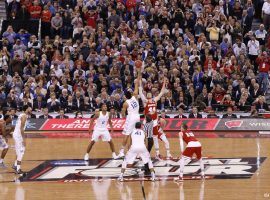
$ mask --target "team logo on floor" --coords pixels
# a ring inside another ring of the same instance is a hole
[[[122,160],[100,159],[91,159],[90,161],[78,160],[72,159],[74,160],[50,160],[46,161],[30,171],[25,176],[21,178],[21,181],[46,181],[69,182],[86,182],[92,179],[102,178],[105,179],[115,179],[119,176],[121,168]],[[232,179],[251,178],[261,165],[265,161],[266,157],[262,157],[258,158],[254,157],[247,157],[243,158],[204,158],[206,180],[207,179]],[[153,163],[155,168],[156,176],[161,180],[170,180],[179,175],[179,160],[155,160]],[[149,177],[141,175],[143,174],[141,170],[142,164],[138,159],[134,165],[126,170],[125,175],[125,181],[149,180]],[[200,179],[200,167],[199,162],[195,161],[187,165],[184,170],[184,179]]]

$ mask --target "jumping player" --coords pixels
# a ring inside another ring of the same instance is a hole
[[[121,173],[118,179],[119,181],[123,181],[124,180],[124,176],[125,168],[126,170],[128,163],[129,165],[133,164],[136,158],[136,157],[140,157],[142,160],[144,164],[148,163],[151,173],[151,180],[154,181],[155,181],[155,175],[152,160],[151,162],[150,154],[147,149],[145,145],[146,134],[145,133],[141,128],[142,125],[141,122],[137,122],[133,131],[130,135],[131,142],[131,146],[125,157],[124,162],[123,160],[122,166]]]
[[[111,152],[112,150],[112,155],[113,159],[117,159],[117,157],[115,151],[114,143],[113,142],[110,134],[108,130],[107,125],[109,123],[111,129],[111,133],[113,133],[113,128],[111,120],[111,115],[107,110],[107,106],[104,102],[101,106],[101,111],[97,110],[96,111],[94,118],[90,121],[89,129],[89,133],[90,135],[93,130],[92,138],[90,143],[87,148],[87,151],[84,157],[84,160],[89,160],[89,154],[91,150],[94,145],[99,139],[101,136],[102,140],[103,141],[108,142],[110,146]],[[92,129],[93,123],[96,118],[96,123],[94,127]]]
[[[165,78],[163,84],[161,91],[158,96],[153,98],[151,92],[148,92],[146,96],[147,98],[144,97],[142,85],[140,80],[139,94],[141,98],[144,105],[144,115],[151,115],[153,122],[153,136],[155,149],[156,153],[156,157],[157,159],[161,159],[161,156],[159,150],[159,146],[158,139],[159,139],[164,142],[167,153],[167,159],[169,159],[172,157],[170,153],[170,147],[169,142],[164,133],[162,128],[159,123],[160,123],[158,118],[157,107],[157,103],[165,92],[166,80]]]
[[[21,169],[21,165],[22,159],[24,155],[25,151],[25,136],[24,132],[26,125],[27,117],[30,112],[31,109],[32,108],[27,105],[24,105],[22,109],[23,111],[18,117],[15,127],[13,135],[13,137],[15,144],[16,158],[13,168],[17,174],[23,174],[23,173]]]
[[[4,115],[4,118],[0,120],[0,148],[2,148],[3,149],[1,154],[0,161],[0,167],[6,168],[4,167],[6,167],[4,163],[4,159],[8,151],[9,147],[7,143],[7,141],[6,137],[8,134],[6,129],[6,124],[11,123],[12,119],[11,119],[10,115]]]
[[[182,124],[181,127],[181,131],[179,132],[180,148],[182,155],[181,154],[180,165],[180,174],[177,180],[179,181],[183,181],[183,177],[184,167],[186,165],[191,161],[192,157],[193,154],[195,153],[200,163],[201,173],[201,178],[204,179],[205,177],[204,170],[204,166],[202,158],[202,150],[201,143],[196,139],[194,135],[191,131],[187,131],[188,127],[186,124]],[[185,151],[184,149],[184,142],[187,144]]]
[[[138,96],[138,83],[140,79],[141,74],[139,71],[138,75],[137,80],[135,83],[135,88],[133,93],[133,95],[131,91],[126,91],[125,95],[127,99],[123,105],[122,112],[122,117],[124,118],[126,116],[126,119],[124,126],[123,132],[122,132],[125,136],[122,143],[122,146],[119,153],[119,157],[124,157],[124,153],[125,147],[128,141],[129,136],[135,128],[135,124],[138,122],[140,122],[139,107]],[[127,117],[126,115],[126,111],[127,113]]]

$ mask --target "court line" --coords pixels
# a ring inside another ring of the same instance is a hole
[[[144,186],[143,181],[140,181],[142,191],[144,199],[145,200],[146,200],[146,198]]]

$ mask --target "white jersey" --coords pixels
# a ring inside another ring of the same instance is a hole
[[[99,116],[96,120],[96,124],[95,125],[94,130],[97,129],[107,130],[107,125],[109,118],[109,112],[106,112],[105,116],[104,114],[103,116],[102,111],[100,111]]]
[[[131,99],[127,99],[126,101],[128,105],[127,112],[128,112],[128,116],[133,115],[139,115],[139,103],[135,96],[134,97],[133,95]]]
[[[139,129],[135,129],[131,134],[132,144],[131,143],[131,148],[137,149],[146,148],[145,143],[145,132],[143,130]]]
[[[26,115],[25,113],[21,113],[18,117],[18,119],[17,119],[13,135],[16,136],[21,136],[21,120],[23,116],[27,116]],[[27,123],[25,123],[25,127],[22,128],[25,129]]]

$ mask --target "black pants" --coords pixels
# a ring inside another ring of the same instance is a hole
[[[147,148],[149,152],[150,153],[151,153],[151,149],[152,149],[154,143],[153,138],[147,138]],[[147,162],[144,167],[145,168],[145,172],[146,174],[151,172],[150,171],[148,164]]]

